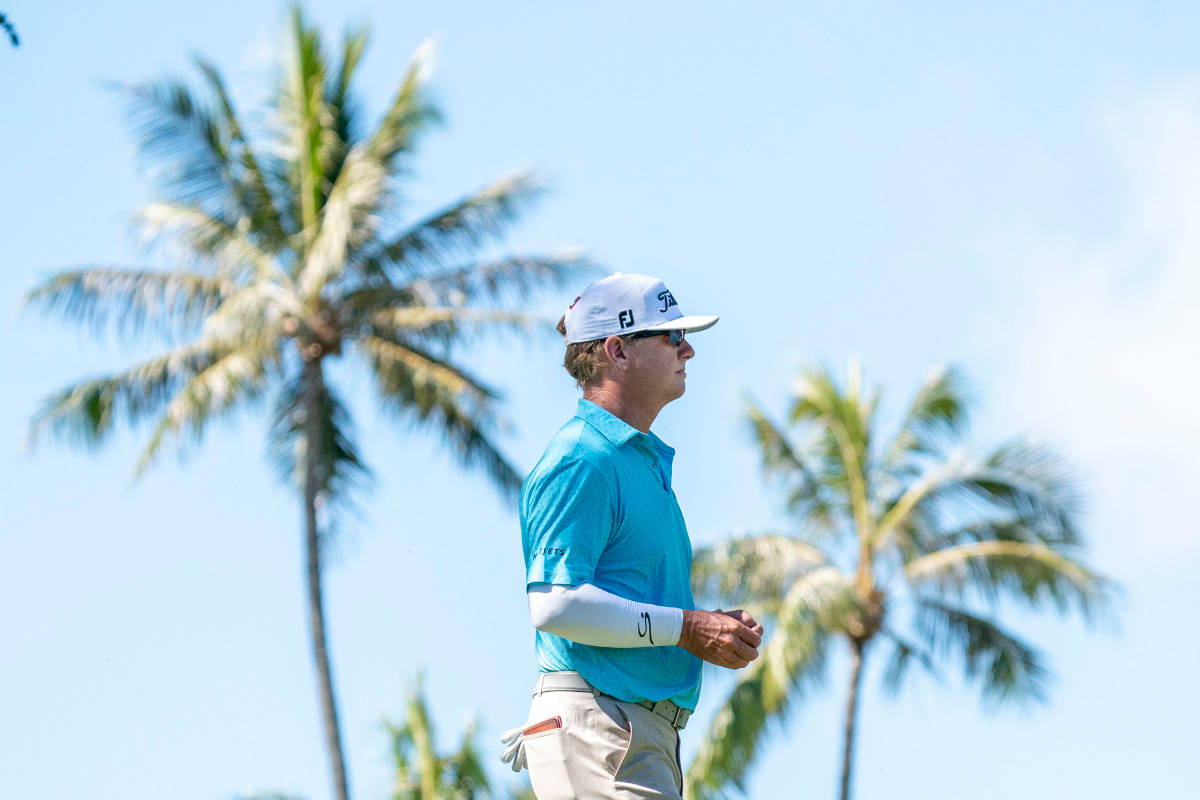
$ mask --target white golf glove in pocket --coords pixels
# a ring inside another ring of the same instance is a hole
[[[525,740],[527,736],[535,736],[547,734],[557,731],[563,727],[562,716],[556,716],[530,725],[511,729],[501,734],[500,741],[508,745],[501,755],[501,762],[506,763],[511,762],[511,767],[514,772],[518,772],[527,765],[525,746]]]
[[[501,762],[506,763],[511,762],[511,767],[514,772],[520,772],[526,764],[524,744],[524,726],[505,731],[500,738],[501,743],[508,745],[501,755]]]

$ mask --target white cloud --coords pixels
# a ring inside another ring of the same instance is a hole
[[[1107,118],[1106,125],[1128,182],[1122,221],[1107,240],[1084,243],[1043,243],[1035,246],[1019,273],[1025,305],[1018,314],[1016,348],[1001,382],[1007,411],[1029,421],[1036,432],[1062,445],[1088,476],[1091,516],[1101,548],[1116,557],[1160,566],[1200,553],[1200,539],[1187,509],[1200,463],[1200,254],[1200,86],[1181,86],[1124,104]]]

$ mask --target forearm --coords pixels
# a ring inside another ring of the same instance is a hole
[[[534,584],[529,587],[528,596],[531,619],[538,630],[587,645],[622,648],[678,645],[683,623],[683,609],[637,602],[619,596],[591,584],[584,583],[574,586]]]

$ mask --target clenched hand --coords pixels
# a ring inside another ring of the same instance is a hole
[[[756,658],[764,628],[745,610],[723,611],[719,609],[714,612],[698,610],[684,610],[683,623],[679,646],[701,659],[717,665],[733,669],[743,668]]]

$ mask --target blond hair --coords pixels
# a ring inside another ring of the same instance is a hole
[[[606,362],[603,346],[605,338],[567,344],[563,364],[566,370],[581,388],[587,388],[597,382],[600,377],[601,368]],[[565,315],[557,323],[557,330],[561,335],[566,336]]]

